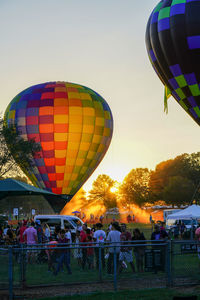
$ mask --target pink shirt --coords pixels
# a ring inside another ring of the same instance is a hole
[[[28,228],[24,231],[23,236],[26,236],[27,238],[27,244],[29,245],[36,244],[37,232],[35,228],[34,227],[30,227]]]
[[[200,227],[198,227],[195,232],[196,237],[197,236],[199,242],[200,240]]]

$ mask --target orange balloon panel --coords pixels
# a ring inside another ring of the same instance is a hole
[[[29,140],[34,138],[41,146],[41,150],[40,154],[33,157],[29,170],[23,170],[36,186],[58,194],[74,195],[87,179],[91,175],[102,159],[110,144],[113,130],[113,120],[111,111],[105,100],[98,94],[94,91],[84,86],[76,84],[64,82],[51,82],[33,86],[19,93],[11,102],[6,110],[4,118],[7,125],[16,123],[18,131],[23,138]]]

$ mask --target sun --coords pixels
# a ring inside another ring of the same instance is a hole
[[[114,186],[110,188],[110,192],[115,193],[118,191],[118,187]]]

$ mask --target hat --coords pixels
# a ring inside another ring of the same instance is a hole
[[[40,225],[41,224],[40,220],[36,220],[36,224]]]

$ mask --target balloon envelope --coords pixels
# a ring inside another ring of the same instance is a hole
[[[110,144],[113,130],[113,120],[111,111],[105,100],[98,94],[94,91],[84,86],[66,82],[49,82],[30,87],[18,94],[10,103],[5,112],[4,119],[7,125],[15,124],[21,137],[27,140],[33,139],[41,145],[41,151],[32,158],[32,162],[28,170],[23,170],[33,183],[36,186],[57,194],[63,194],[71,197],[75,194],[96,168],[102,159]]]
[[[153,11],[148,22],[146,32],[146,44],[149,58],[156,72],[161,80],[176,100],[188,114],[192,117],[194,121],[200,125],[200,16],[200,1],[194,0],[161,0]]]

